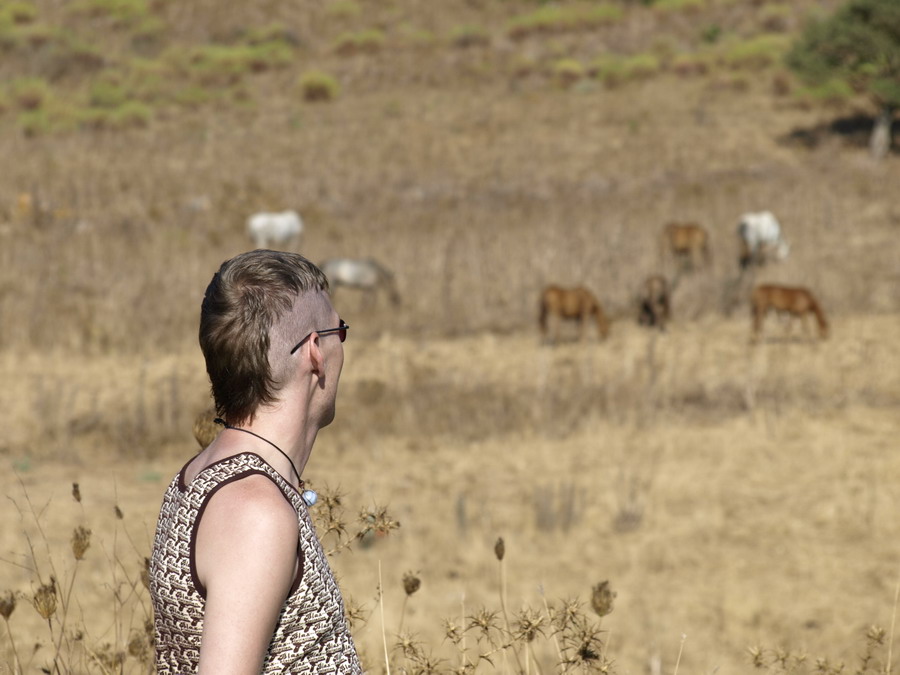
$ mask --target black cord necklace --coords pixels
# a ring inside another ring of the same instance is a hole
[[[269,444],[285,457],[289,463],[299,483],[301,491],[305,485],[291,458],[279,447],[271,441],[252,431],[227,424],[222,418],[215,418],[213,423],[220,424],[226,429],[235,430],[249,434]]]

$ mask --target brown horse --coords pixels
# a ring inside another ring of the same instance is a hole
[[[813,314],[818,324],[820,337],[824,339],[828,337],[829,326],[823,311],[817,301],[808,289],[800,287],[795,288],[775,285],[759,285],[752,291],[751,302],[753,321],[753,341],[758,340],[761,332],[763,319],[770,309],[801,319],[805,328],[807,325],[806,318],[809,314]],[[790,330],[790,322],[786,329]]]
[[[669,223],[663,229],[661,241],[661,253],[664,260],[668,253],[681,262],[684,267],[694,268],[699,267],[701,263],[705,266],[710,266],[711,257],[708,231],[701,226],[693,223]]]
[[[671,319],[671,290],[667,279],[660,275],[652,275],[645,280],[639,296],[639,312],[638,321],[640,325],[655,326],[659,327],[661,331],[665,330],[666,323]]]
[[[558,342],[560,324],[563,319],[579,321],[579,336],[582,341],[585,337],[585,324],[590,317],[594,318],[597,328],[598,337],[604,339],[609,335],[609,323],[599,302],[593,294],[584,287],[579,287],[568,289],[555,286],[548,286],[541,293],[539,322],[543,339],[547,342],[549,327],[549,316],[553,315],[555,319],[552,343]]]

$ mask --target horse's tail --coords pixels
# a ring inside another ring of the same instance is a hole
[[[814,297],[810,294],[809,298],[810,304],[810,309],[815,316],[819,327],[820,335],[823,339],[828,336],[829,328],[828,322],[821,307]]]

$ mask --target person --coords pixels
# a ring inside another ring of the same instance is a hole
[[[301,477],[320,429],[332,422],[348,326],[338,316],[329,300],[327,279],[317,267],[299,254],[255,249],[224,262],[208,286],[201,307],[199,339],[210,381],[216,410],[224,427],[215,440],[178,471],[164,495],[150,561],[150,588],[154,611],[157,673],[362,673],[360,662],[345,617],[343,600],[307,512],[316,494],[306,489]]]

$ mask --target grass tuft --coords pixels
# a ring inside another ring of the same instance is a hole
[[[303,99],[309,102],[320,102],[329,101],[335,99],[339,93],[339,85],[336,79],[332,76],[321,71],[308,71],[302,74],[298,82]]]
[[[613,4],[601,3],[592,7],[573,7],[553,5],[544,6],[532,12],[513,18],[507,25],[507,34],[513,39],[522,39],[532,35],[589,30],[614,23],[622,19],[623,13],[621,8]]]

